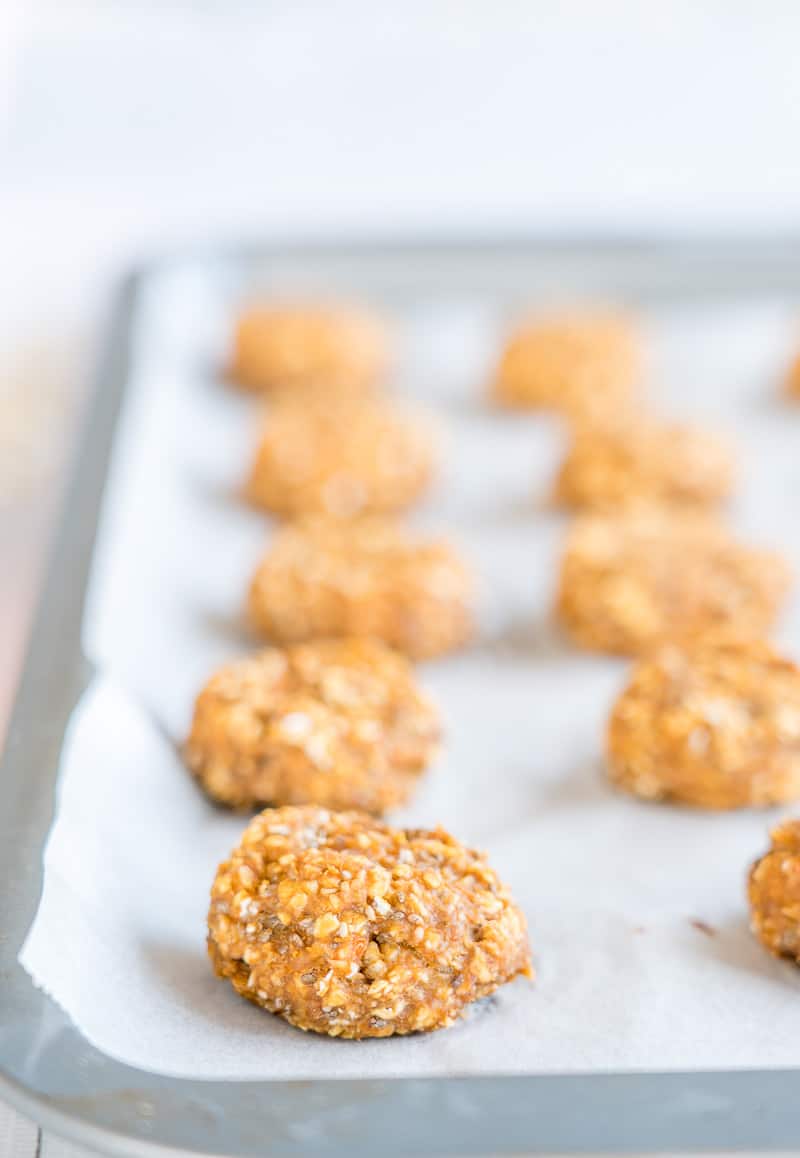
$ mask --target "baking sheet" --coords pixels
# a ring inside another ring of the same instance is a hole
[[[146,1070],[196,1078],[273,1078],[791,1066],[800,1063],[800,979],[790,966],[766,958],[747,931],[742,878],[778,812],[714,816],[641,804],[614,794],[601,775],[601,737],[608,706],[625,677],[626,665],[573,652],[548,623],[562,523],[543,501],[561,447],[558,427],[545,419],[493,414],[481,406],[481,388],[508,310],[475,294],[391,301],[402,337],[396,390],[422,397],[446,418],[450,438],[442,484],[412,522],[453,534],[482,576],[481,637],[469,652],[423,667],[420,677],[442,706],[448,735],[444,756],[399,822],[443,823],[463,840],[487,849],[528,914],[539,978],[507,987],[454,1030],[425,1037],[365,1043],[332,1042],[302,1034],[242,1001],[210,975],[203,944],[204,913],[214,868],[235,842],[243,822],[208,807],[185,776],[173,749],[188,725],[192,696],[213,665],[248,647],[239,616],[244,589],[270,532],[266,519],[236,501],[255,432],[252,402],[223,389],[216,378],[234,291],[190,272],[151,283],[138,321],[133,376],[117,444],[85,625],[85,645],[100,674],[76,713],[64,750],[58,818],[48,845],[42,905],[21,957],[26,968],[102,1051]],[[654,395],[671,411],[692,414],[736,432],[742,445],[744,485],[731,517],[754,539],[782,545],[800,563],[791,530],[800,489],[800,419],[774,401],[774,384],[791,342],[793,311],[783,300],[648,311]],[[800,648],[800,620],[796,603],[783,622],[780,637],[796,654]]]

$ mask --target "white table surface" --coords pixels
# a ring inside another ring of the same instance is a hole
[[[408,0],[401,7],[360,0],[298,0],[291,4],[203,0],[4,0],[0,10],[0,390],[55,398],[67,413],[80,395],[111,283],[125,265],[177,242],[243,237],[436,232],[665,232],[800,229],[800,68],[800,7],[792,0],[674,0],[669,4],[614,0]],[[0,615],[7,661],[0,671],[0,729],[10,694],[12,658],[19,656],[48,519],[47,486],[36,517],[19,522],[0,512],[0,547],[17,568],[0,567]],[[74,1158],[79,1150],[47,1137],[0,1104],[0,1158]]]

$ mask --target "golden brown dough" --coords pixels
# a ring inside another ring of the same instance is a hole
[[[450,545],[443,541],[414,539],[390,521],[367,517],[343,524],[317,515],[283,527],[276,535],[251,584],[248,603],[251,622],[259,635],[282,643],[337,636],[373,636],[415,659],[447,653],[465,643],[473,631],[473,581],[468,569]]]
[[[557,617],[575,641],[584,648],[621,654],[638,654],[669,636],[733,624],[743,635],[760,636],[768,632],[790,587],[790,570],[781,555],[741,545],[716,522],[697,515],[654,508],[623,512],[615,517],[591,515],[576,520],[569,534],[561,568],[557,601]]]
[[[764,946],[775,956],[788,958],[800,966],[800,820],[789,820],[780,825],[771,832],[772,849],[753,866],[749,879],[749,896],[752,929]]]
[[[781,803],[800,798],[800,670],[763,641],[744,639],[725,630],[669,643],[638,662],[610,717],[607,742],[608,769],[611,780],[624,790],[647,799],[674,801],[708,809],[729,809]]]
[[[257,504],[278,515],[287,516],[318,512],[347,519],[359,514],[392,512],[410,505],[426,490],[434,473],[436,455],[431,424],[421,416],[375,402],[348,403],[329,399],[307,404],[290,403],[274,407],[267,418],[248,487],[249,497]]]
[[[734,478],[734,462],[732,450],[724,440],[709,432],[686,425],[662,424],[650,419],[627,417],[578,427],[556,480],[556,499],[565,505],[581,508],[616,508],[643,502],[654,502],[699,507],[715,505],[731,494]]]
[[[309,805],[262,812],[249,824],[238,847],[218,871],[211,893],[208,946],[216,975],[229,979],[238,993],[303,1030],[346,1038],[385,1037],[452,1026],[470,1004],[519,975],[531,976],[525,918],[483,856],[466,848],[443,830],[394,829],[357,812],[332,813]]]
[[[627,406],[634,394],[641,367],[641,358],[638,337],[630,320],[621,315],[597,312],[570,314],[532,320],[518,329],[508,340],[492,385],[492,395],[497,402],[513,407],[553,409],[574,417],[585,417],[601,414]]]
[[[440,733],[437,711],[417,687],[409,661],[376,640],[344,638],[270,649],[222,667],[210,680],[197,698],[192,727],[184,749],[187,764],[209,795],[222,804],[242,808],[311,803],[334,809],[354,808],[379,814],[402,803],[410,796],[421,773],[436,754]]]
[[[236,326],[230,375],[235,382],[249,389],[266,392],[278,391],[319,390],[327,395],[339,392],[358,394],[372,389],[385,373],[388,365],[388,337],[383,323],[369,312],[353,308],[318,305],[265,304],[251,306],[240,315]]]

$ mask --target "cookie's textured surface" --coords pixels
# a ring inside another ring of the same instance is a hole
[[[440,731],[437,712],[419,690],[407,660],[374,639],[327,640],[269,650],[228,665],[215,674],[198,697],[192,726],[185,748],[186,762],[210,796],[221,803],[235,807],[312,803],[335,809],[355,808],[379,814],[405,801],[437,749]]]
[[[500,403],[515,407],[550,408],[575,416],[584,416],[599,413],[627,404],[634,392],[641,364],[638,338],[630,321],[622,316],[601,313],[578,314],[534,320],[518,329],[509,339],[492,385],[493,398]]]
[[[745,639],[727,632],[716,632],[665,645],[636,664],[629,683],[612,710],[608,732],[608,768],[611,779],[624,790],[647,799],[666,799],[709,809],[726,809],[768,805],[800,798],[800,669],[765,642]]]
[[[749,878],[749,898],[753,931],[769,951],[777,956],[789,958],[800,966],[800,820],[793,820],[782,824],[771,832],[772,849],[754,865]]]
[[[319,512],[346,519],[363,513],[393,512],[409,505],[427,488],[433,474],[436,455],[431,424],[420,415],[398,410],[386,404],[366,401],[358,403],[328,399],[307,403],[288,403],[274,407],[267,418],[248,486],[251,501],[282,516]]]
[[[711,505],[727,497],[733,488],[734,460],[732,450],[725,441],[711,433],[685,425],[666,425],[641,418],[627,418],[578,427],[557,478],[555,498],[563,504],[575,507],[613,508],[641,502],[658,502],[699,507]]]
[[[587,649],[634,655],[672,634],[695,632],[732,624],[744,635],[759,636],[768,632],[790,587],[790,572],[784,560],[774,553],[738,544],[717,522],[698,516],[655,509],[639,509],[614,516],[583,516],[573,525],[562,561],[557,602],[557,616],[575,641]]]
[[[396,830],[356,812],[331,813],[314,807],[286,808],[262,813],[250,823],[237,850],[219,869],[212,890],[208,946],[216,974],[229,979],[240,994],[302,1029],[347,1038],[383,1037],[450,1026],[468,1004],[495,991],[502,984],[531,971],[525,920],[505,887],[481,855],[466,848],[442,830]]]
[[[281,643],[336,636],[373,636],[416,659],[437,655],[461,646],[471,636],[473,625],[473,582],[467,567],[447,542],[415,540],[391,522],[369,517],[343,523],[317,516],[284,526],[276,535],[250,586],[249,613],[253,626],[263,636]]]
[[[326,393],[341,391],[357,393],[370,389],[385,372],[388,362],[388,342],[385,327],[369,312],[348,308],[275,304],[251,307],[241,314],[236,326],[230,375],[238,384],[254,390],[267,391],[301,388],[318,388]]]

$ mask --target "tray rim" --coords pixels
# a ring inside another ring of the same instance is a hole
[[[113,440],[128,378],[131,330],[142,288],[150,276],[186,261],[264,262],[271,259],[435,255],[447,258],[485,254],[614,259],[693,259],[758,264],[790,278],[800,296],[800,235],[764,238],[537,237],[446,238],[433,236],[418,238],[185,247],[132,270],[120,280],[70,481],[60,515],[0,765],[0,790],[10,803],[0,811],[0,874],[8,885],[0,904],[0,1092],[7,1101],[54,1132],[109,1154],[131,1156],[184,1153],[262,1154],[264,1136],[270,1136],[272,1154],[305,1155],[311,1139],[296,1124],[310,1121],[317,1154],[369,1153],[379,1145],[386,1154],[457,1154],[543,1150],[551,1152],[753,1148],[790,1149],[800,1140],[800,1070],[506,1076],[368,1080],[211,1082],[164,1077],[123,1065],[90,1046],[50,998],[36,989],[15,958],[38,904],[42,875],[41,852],[52,820],[58,759],[66,723],[91,674],[80,648],[81,615]],[[15,1021],[27,1016],[44,1041],[32,1059]],[[18,1016],[7,1033],[2,1014],[14,1005]],[[405,1133],[384,1126],[402,1114]],[[493,1133],[502,1116],[504,1137]],[[40,703],[50,708],[43,724]]]

